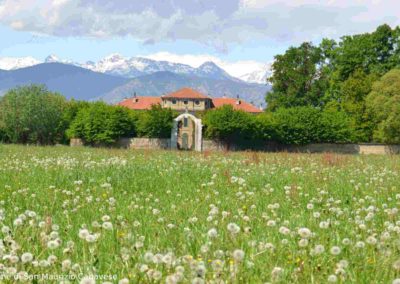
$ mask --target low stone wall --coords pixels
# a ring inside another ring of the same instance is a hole
[[[228,146],[222,142],[210,140],[203,140],[202,147],[202,151],[239,151],[250,150],[270,152],[287,152],[310,153],[324,153],[355,154],[400,154],[400,145],[367,144],[335,144],[331,143],[311,144],[299,146],[285,146],[270,142],[256,146],[251,149],[244,147],[239,147],[234,144]],[[113,146],[116,147],[134,149],[171,149],[171,139],[143,138],[122,138]],[[81,139],[73,138],[70,142],[70,146],[82,146],[84,145]]]
[[[347,154],[358,154],[360,153],[358,144],[338,144],[325,143],[321,144],[312,144],[297,146],[298,145],[286,146],[282,146],[282,151],[292,152],[309,153],[323,153],[327,152]]]
[[[362,154],[400,154],[400,145],[376,145],[360,144],[359,147],[359,153]]]
[[[311,144],[300,146],[283,146],[280,150],[290,152],[313,153],[322,153],[329,152],[333,153],[350,154],[400,154],[400,145],[393,145],[371,144],[336,144],[323,143],[319,144]]]
[[[272,152],[287,152],[310,153],[324,153],[355,154],[400,154],[400,145],[367,144],[342,144],[326,143],[302,145],[300,146],[280,145],[275,143],[269,142],[261,146],[258,145],[251,149],[243,147],[239,147],[235,145],[231,145],[229,148],[224,144],[220,142],[209,140],[203,140],[203,151],[223,151],[228,150],[232,151],[249,150]]]
[[[202,151],[224,151],[228,149],[229,148],[225,145],[219,142],[211,140],[203,140],[202,147]]]
[[[147,138],[146,138],[122,138],[117,142],[117,146],[125,148],[136,149],[170,149],[171,147],[170,139]]]
[[[82,140],[83,139],[77,138],[73,138],[71,139],[70,140],[70,146],[72,147],[83,146],[84,144]]]

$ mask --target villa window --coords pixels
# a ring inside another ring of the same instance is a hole
[[[200,103],[199,99],[198,101],[197,99],[195,102],[196,105],[199,105]]]
[[[173,102],[171,103],[176,104],[177,101],[175,99],[171,101]]]
[[[188,104],[188,100],[184,100],[184,104],[187,105]]]
[[[184,127],[188,127],[188,118],[185,117],[184,120]]]

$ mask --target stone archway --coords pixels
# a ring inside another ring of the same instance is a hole
[[[196,118],[194,115],[187,113],[183,113],[173,120],[173,128],[171,134],[171,149],[176,149],[193,150],[201,152],[202,150],[202,128],[201,119]]]

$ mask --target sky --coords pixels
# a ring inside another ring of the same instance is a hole
[[[117,53],[127,57],[140,56],[189,64],[196,67],[205,61],[212,60],[233,72],[250,69],[272,61],[274,55],[283,53],[289,46],[297,45],[304,41],[319,42],[324,36],[337,39],[344,35],[372,31],[380,24],[387,23],[393,27],[400,24],[399,0],[224,0],[80,0],[0,0],[0,57],[20,57],[31,56],[40,60],[51,54],[55,54],[61,58],[79,62],[96,61],[110,54]]]

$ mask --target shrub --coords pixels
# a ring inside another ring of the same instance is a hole
[[[235,111],[231,105],[225,105],[220,108],[207,111],[202,119],[205,126],[205,134],[206,138],[214,139],[222,142],[226,144],[228,148],[234,143],[239,146],[245,146],[249,144],[254,144],[261,138],[262,134],[259,124],[256,123],[256,119],[254,115],[241,111]]]
[[[274,118],[273,120],[274,113],[267,111],[256,116],[257,131],[258,131],[257,135],[259,139],[266,140],[272,140],[276,141],[277,139],[277,135],[274,123]]]
[[[276,139],[280,142],[287,145],[292,144],[298,145],[311,143],[314,142],[320,142],[321,132],[321,119],[320,110],[312,107],[294,107],[292,108],[281,108],[274,112],[272,117],[273,119],[272,125],[276,132]]]
[[[60,130],[63,134],[60,142],[64,144],[68,144],[69,142],[69,138],[67,134],[67,132],[78,113],[81,109],[86,108],[90,106],[90,102],[70,100],[72,101],[68,101],[62,115],[62,122],[60,126]]]
[[[60,141],[63,134],[63,130],[59,128],[62,123],[62,114],[66,106],[66,101],[64,97],[56,93],[48,91],[45,86],[39,85],[31,85],[12,89],[8,92],[0,100],[0,124],[3,130],[3,139],[13,143],[55,144]]]
[[[0,126],[0,143],[5,142],[6,142],[6,136],[4,131]]]
[[[141,113],[138,113],[136,118],[137,124],[137,130],[138,136],[142,137],[155,138],[170,138],[173,125],[173,119],[177,114],[170,109],[164,109],[158,104],[156,105],[152,105],[151,109]]]
[[[85,144],[94,145],[109,145],[115,143],[120,138],[125,136],[128,137],[134,136],[135,130],[135,126],[131,112],[131,110],[118,106],[114,106],[108,105],[102,102],[96,102],[80,109],[67,132],[69,138],[81,138]]]
[[[331,143],[346,143],[355,141],[355,131],[353,127],[352,118],[344,112],[339,110],[326,108],[321,114],[321,121],[320,126],[322,127],[319,138],[320,142]]]
[[[313,143],[342,143],[354,141],[354,131],[352,128],[352,121],[350,116],[345,113],[334,108],[327,108],[323,111],[317,108],[311,107],[295,107],[293,108],[281,109],[271,114],[269,120],[267,120],[269,129],[275,133],[273,137],[279,142],[289,145],[291,144],[298,145]]]

